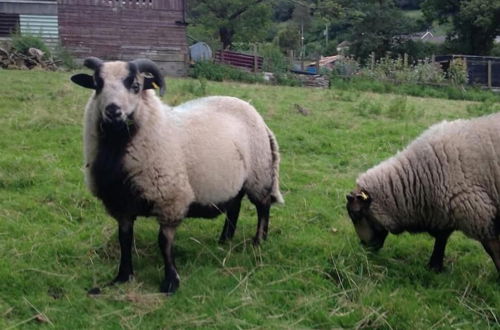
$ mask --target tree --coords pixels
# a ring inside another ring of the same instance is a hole
[[[442,0],[425,0],[422,6],[425,17],[430,21],[437,20],[441,23],[452,22],[453,30],[448,33],[447,38],[450,47],[453,51],[468,54],[487,55],[492,50],[495,37],[500,33],[500,1],[496,0],[458,0],[454,1]]]
[[[193,24],[203,26],[203,28],[211,30],[213,34],[218,36],[224,50],[231,47],[234,41],[257,41],[264,36],[267,29],[271,21],[272,10],[270,4],[271,0],[193,0],[188,2],[188,15]]]
[[[411,20],[403,16],[402,11],[395,6],[393,1],[385,1],[379,0],[377,1],[366,1],[358,7],[356,16],[353,20],[352,32],[350,38],[351,45],[350,52],[364,62],[370,54],[374,51],[376,58],[384,57],[388,52],[396,51],[404,40],[406,35],[415,32],[416,26]]]

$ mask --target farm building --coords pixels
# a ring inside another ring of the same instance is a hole
[[[8,38],[13,32],[18,31],[25,34],[27,33],[36,35],[40,35],[49,46],[55,46],[58,42],[58,29],[57,4],[57,0],[26,0],[22,1],[14,0],[0,0],[0,38]]]
[[[21,0],[0,0],[0,37],[7,37],[18,25],[22,33],[30,33],[41,36],[50,46],[59,43],[79,60],[89,56],[96,56],[108,60],[129,60],[137,58],[149,58],[156,62],[165,74],[181,76],[186,74],[188,58],[188,48],[186,36],[185,9],[185,0]]]

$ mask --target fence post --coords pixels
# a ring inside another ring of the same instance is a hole
[[[488,73],[488,88],[492,89],[492,61],[490,60],[488,60],[488,65],[487,69]]]
[[[317,60],[315,65],[316,73],[317,74],[319,74],[320,62],[321,56],[320,53],[317,57]]]
[[[253,44],[254,61],[253,62],[253,72],[257,72],[258,71],[258,67],[257,50],[257,44]]]
[[[403,66],[406,68],[408,65],[408,54],[406,53],[404,53],[403,62]]]

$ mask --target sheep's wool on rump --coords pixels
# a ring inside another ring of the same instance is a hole
[[[413,231],[455,229],[463,231],[467,235],[476,239],[496,238],[500,203],[500,113],[487,116],[468,120],[445,121],[431,127],[402,151],[359,176],[357,180],[358,187],[366,190],[372,199],[370,210],[385,228],[395,234],[405,230]]]
[[[139,127],[127,145],[123,165],[127,178],[134,190],[140,192],[141,197],[148,201],[153,201],[151,214],[158,216],[160,222],[180,221],[185,215],[190,204],[214,205],[228,201],[238,195],[241,189],[245,190],[251,199],[260,200],[271,197],[277,202],[283,201],[278,185],[278,172],[279,154],[274,136],[255,109],[246,102],[232,97],[215,96],[195,100],[173,108],[164,104],[154,95],[154,91],[148,90],[134,113],[134,121]],[[92,175],[91,166],[97,154],[99,130],[99,114],[94,110],[93,97],[87,106],[86,116],[85,149],[86,167],[86,181],[91,191],[96,194],[96,183]]]

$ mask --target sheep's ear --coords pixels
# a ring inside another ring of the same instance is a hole
[[[153,77],[145,77],[144,80],[143,90],[152,89],[160,89],[159,91],[159,95],[162,96],[163,96],[164,92],[164,89],[163,92],[157,84],[156,85],[155,78]]]
[[[95,91],[96,87],[95,82],[93,76],[86,74],[81,73],[83,74],[76,74],[71,77],[71,81],[78,85],[83,87],[85,88],[94,89]]]

